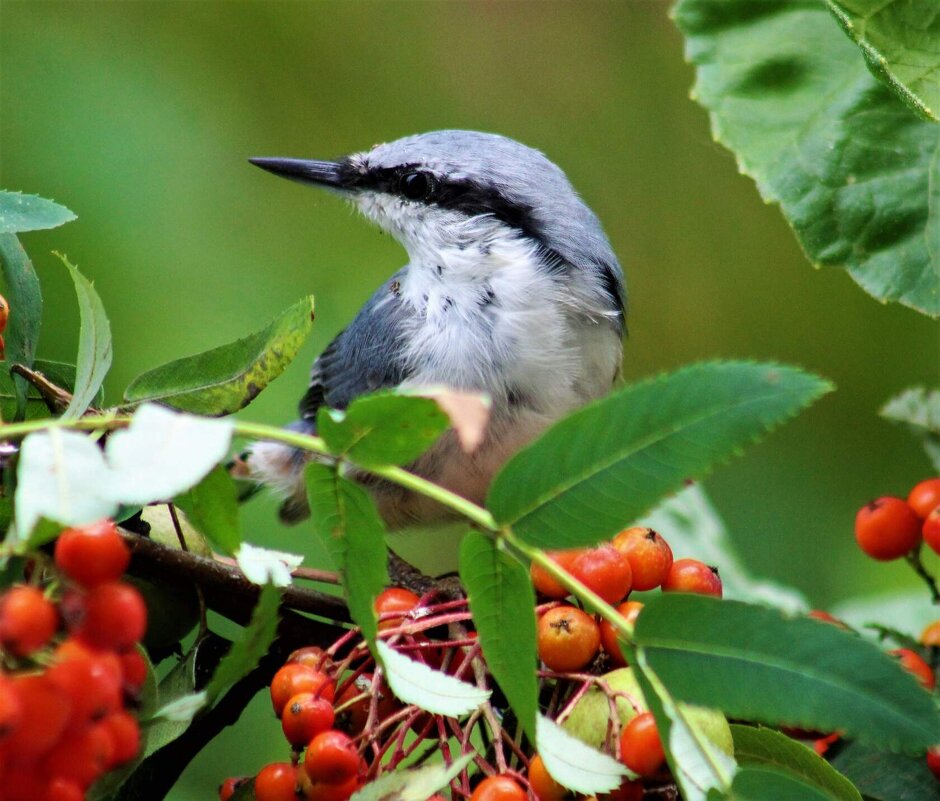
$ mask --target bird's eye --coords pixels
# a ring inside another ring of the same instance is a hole
[[[400,193],[407,199],[418,201],[428,199],[432,192],[434,187],[434,182],[432,176],[425,172],[417,171],[412,172],[408,172],[401,176],[399,186]]]

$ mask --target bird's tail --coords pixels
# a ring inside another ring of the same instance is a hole
[[[303,470],[308,458],[304,451],[279,442],[259,441],[252,444],[241,458],[245,471],[256,487],[268,487],[283,500],[279,510],[280,517],[285,523],[292,524],[299,522],[310,515],[303,478]],[[285,426],[290,430],[305,434],[316,434],[316,424],[314,420],[302,419]]]

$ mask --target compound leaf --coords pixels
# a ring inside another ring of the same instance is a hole
[[[921,439],[928,456],[936,470],[940,471],[940,390],[928,390],[923,387],[914,387],[904,391],[889,400],[879,413],[887,419],[907,426],[915,436]]]
[[[54,228],[76,219],[76,215],[65,207],[53,201],[37,196],[4,190],[0,190],[0,234],[14,234],[20,232]]]

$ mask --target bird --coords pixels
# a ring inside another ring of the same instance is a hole
[[[492,403],[483,441],[470,453],[462,448],[454,431],[448,431],[408,469],[480,505],[493,477],[510,457],[560,418],[609,392],[621,376],[623,340],[626,334],[627,293],[622,269],[598,217],[579,196],[562,170],[540,151],[502,135],[468,130],[443,130],[411,135],[333,160],[257,157],[249,162],[282,178],[325,189],[343,198],[400,243],[407,253],[407,264],[385,281],[313,363],[309,384],[299,404],[300,419],[286,427],[315,435],[317,412],[324,407],[343,410],[357,397],[377,391],[437,386],[486,395]],[[280,513],[284,522],[296,522],[309,514],[303,481],[304,453],[287,445],[266,440],[254,444],[246,460],[251,477],[283,497]],[[364,481],[389,529],[445,521],[452,513],[436,502],[380,479]]]

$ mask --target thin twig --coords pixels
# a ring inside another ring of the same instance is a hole
[[[921,557],[921,552],[922,546],[918,546],[915,550],[911,551],[906,558],[907,561],[917,575],[921,577],[926,584],[931,595],[933,604],[940,605],[940,592],[935,577],[924,567]]]

